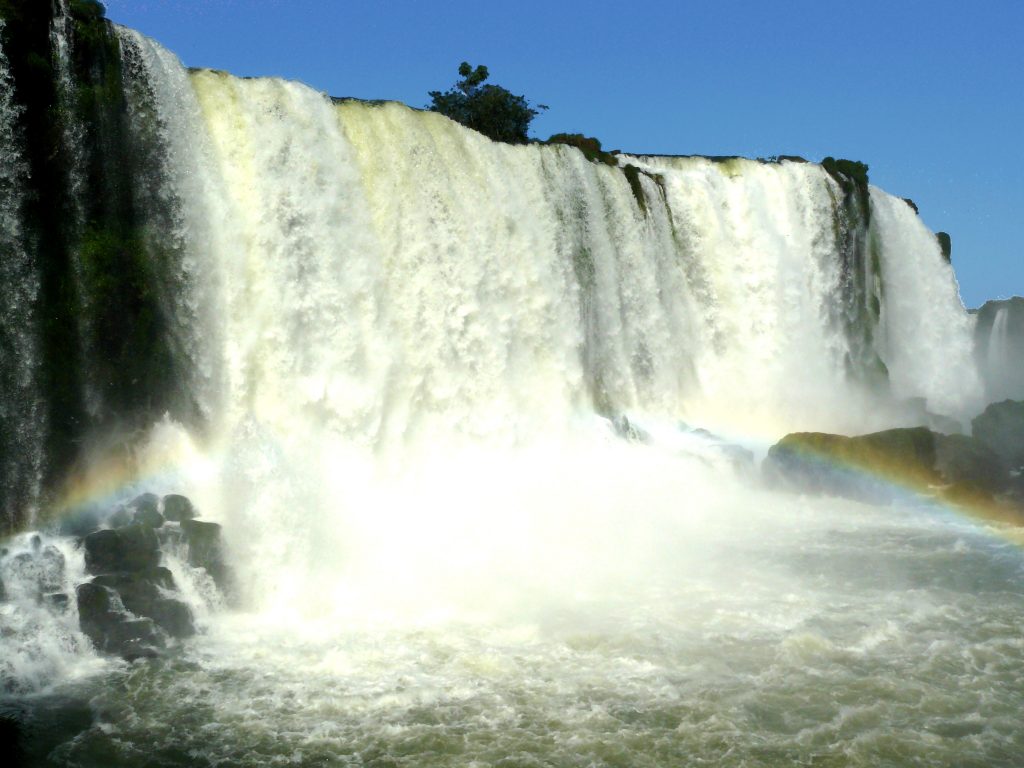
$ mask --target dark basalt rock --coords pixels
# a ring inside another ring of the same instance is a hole
[[[164,518],[159,512],[154,509],[142,509],[136,511],[133,518],[134,522],[154,529],[162,527],[164,523]]]
[[[872,503],[883,503],[892,499],[894,491],[884,478],[921,487],[941,480],[935,470],[935,434],[925,428],[889,430],[857,437],[850,437],[825,433],[794,433],[786,436],[770,449],[763,465],[764,476],[771,484],[795,486],[811,492],[843,496]]]
[[[119,507],[112,513],[107,520],[107,524],[112,528],[123,528],[131,524],[134,516],[132,511],[124,507]]]
[[[935,233],[938,242],[944,259],[947,263],[951,262],[951,256],[952,248],[951,237],[948,233],[939,231]]]
[[[86,569],[91,573],[99,574],[123,571],[128,572],[139,571],[156,567],[160,560],[160,555],[158,539],[152,528],[137,523],[117,530],[103,530],[88,535],[84,540]]]
[[[187,497],[177,494],[170,494],[163,497],[163,515],[166,520],[180,522],[193,519],[197,516],[193,504]]]
[[[983,413],[972,421],[972,434],[979,441],[991,449],[998,457],[1002,466],[1009,470],[1016,470],[1024,467],[1024,401],[1005,400],[1001,402],[990,404]]]
[[[188,549],[188,560],[191,565],[205,569],[221,589],[226,588],[227,574],[221,537],[221,528],[219,524],[194,520],[188,520],[181,523],[181,530]]]
[[[134,618],[123,611],[119,598],[113,590],[98,584],[88,582],[78,586],[76,590],[80,628],[99,650],[123,656],[128,659],[156,656],[166,644],[163,632],[158,628],[153,620],[148,618]]]
[[[173,577],[168,569],[159,567],[143,572],[106,574],[95,577],[91,582],[115,591],[126,609],[137,616],[151,619],[172,637],[188,637],[195,633],[192,614],[187,605],[180,601],[166,596],[162,591],[175,589]]]
[[[946,483],[990,494],[1001,493],[1009,488],[1009,473],[1002,468],[999,458],[987,445],[973,438],[963,435],[936,435],[936,456],[935,469]]]
[[[137,496],[128,504],[128,508],[136,512],[147,511],[158,512],[159,504],[160,500],[158,496],[152,493],[144,493]]]
[[[944,435],[919,427],[892,430],[852,437],[820,433],[796,433],[788,435],[771,448],[763,466],[764,477],[772,484],[798,488],[805,491],[851,498],[871,503],[885,503],[906,492],[937,496],[953,503],[977,507],[985,514],[1014,517],[1018,514],[1008,502],[1007,495],[1012,489],[1012,477],[991,448],[977,439],[963,435]]]

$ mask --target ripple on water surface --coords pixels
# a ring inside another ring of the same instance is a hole
[[[67,765],[665,766],[669,765],[814,766],[940,765],[1017,766],[1024,752],[1024,646],[1020,632],[1024,603],[1021,554],[965,525],[920,514],[858,509],[861,519],[846,530],[835,526],[752,546],[749,539],[697,571],[682,567],[612,594],[580,595],[511,617],[474,621],[448,619],[411,626],[353,621],[339,629],[335,619],[285,627],[273,616],[237,615],[223,618],[174,658],[126,667],[88,692],[95,723],[51,752],[52,762]]]

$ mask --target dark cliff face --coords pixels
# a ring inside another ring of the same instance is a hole
[[[8,245],[23,255],[24,268],[18,278],[31,286],[26,299],[0,316],[0,341],[10,348],[15,337],[32,337],[33,361],[24,361],[17,388],[9,381],[0,392],[0,497],[0,532],[16,530],[75,463],[92,435],[118,428],[129,431],[165,411],[186,418],[195,411],[178,382],[183,378],[155,257],[143,236],[151,213],[140,208],[141,186],[152,183],[152,157],[159,152],[130,126],[120,42],[112,25],[104,17],[103,6],[91,0],[70,0],[66,16],[58,0],[0,0],[3,47],[17,120],[10,133],[25,170],[25,186],[16,194],[17,242]],[[24,398],[33,391],[37,401],[27,413]]]

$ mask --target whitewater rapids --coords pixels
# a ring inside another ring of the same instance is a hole
[[[175,257],[161,294],[199,415],[195,424],[162,418],[132,447],[130,476],[105,455],[79,480],[85,496],[127,498],[139,491],[183,492],[224,529],[238,588],[233,611],[216,605],[172,562],[202,631],[161,660],[131,665],[95,656],[76,629],[77,617],[37,611],[7,661],[28,692],[15,702],[33,754],[58,765],[664,766],[669,765],[1012,765],[1024,750],[1019,714],[1024,706],[1024,558],[999,533],[911,501],[888,508],[779,495],[758,487],[753,459],[783,433],[800,429],[852,432],[910,423],[926,412],[962,423],[980,409],[983,390],[972,357],[971,324],[936,240],[905,202],[872,187],[869,222],[854,216],[837,182],[814,163],[621,156],[639,175],[590,162],[570,146],[500,146],[439,116],[395,104],[339,103],[298,83],[186,70],[172,54],[135,32],[119,29],[132,122],[138,133],[155,130],[164,154],[143,199],[163,205],[143,238]],[[66,549],[68,589],[84,574],[80,553]]]

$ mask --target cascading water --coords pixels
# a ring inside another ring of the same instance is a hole
[[[22,138],[18,129],[19,108],[13,101],[13,85],[3,48],[0,44],[0,285],[4,286],[0,294],[0,434],[4,435],[0,449],[0,498],[4,499],[3,522],[16,519],[19,505],[29,505],[28,521],[33,521],[42,477],[44,421],[45,415],[40,395],[37,304],[39,287],[27,235],[22,226],[22,213],[28,170],[22,154]],[[0,39],[4,31],[3,19],[0,19]]]
[[[979,309],[975,317],[975,356],[984,381],[987,401],[993,402],[1009,399],[1024,399],[1024,298],[1015,297],[1007,300],[989,302]]]
[[[971,362],[971,325],[934,239],[904,202],[875,189],[855,211],[829,173],[811,163],[620,156],[618,168],[591,163],[570,146],[501,146],[440,116],[389,103],[336,102],[297,83],[185,70],[170,53],[135,32],[119,29],[130,153],[148,183],[132,190],[133,213],[181,390],[200,418],[166,416],[132,444],[130,463],[102,456],[78,479],[85,496],[114,473],[126,483],[114,493],[185,491],[208,518],[223,522],[242,611],[200,614],[201,634],[154,663],[101,662],[75,630],[76,613],[56,614],[41,600],[82,578],[81,552],[62,541],[18,539],[1,561],[0,578],[15,598],[0,604],[0,622],[46,625],[61,642],[26,646],[3,673],[60,700],[33,699],[21,719],[48,736],[47,761],[74,764],[618,765],[827,763],[858,766],[908,761],[1007,766],[1024,748],[1018,723],[1024,658],[1015,623],[1024,609],[1024,562],[1016,549],[927,506],[878,507],[773,494],[749,483],[750,455],[692,427],[704,426],[756,449],[794,428],[854,431],[908,422],[922,397],[931,411],[963,420],[981,404],[981,386]],[[209,584],[172,553],[167,562],[193,607],[211,604]],[[62,556],[64,582],[47,581],[50,546]]]

